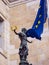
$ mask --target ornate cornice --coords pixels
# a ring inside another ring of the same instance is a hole
[[[5,3],[3,4],[10,6],[8,7],[12,7],[18,5],[24,4],[32,1],[37,1],[35,0],[17,0],[13,1],[7,0],[1,0]]]

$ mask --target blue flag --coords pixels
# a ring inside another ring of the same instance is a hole
[[[36,18],[32,27],[33,28],[28,29],[26,33],[27,37],[31,37],[34,38],[35,37],[37,39],[41,40],[41,34],[43,33],[44,23],[46,22],[47,16],[47,1],[45,0],[40,0],[39,8],[37,14]]]

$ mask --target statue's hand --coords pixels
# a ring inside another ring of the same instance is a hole
[[[12,26],[11,29],[13,31],[17,29],[17,26]]]
[[[32,43],[32,41],[28,42],[31,43]]]

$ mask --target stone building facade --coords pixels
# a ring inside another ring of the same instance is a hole
[[[19,32],[21,29],[22,28],[24,27],[28,29],[31,27],[34,22],[38,9],[39,5],[39,1],[40,0],[31,2],[25,3],[20,4],[22,5],[16,5],[12,7],[10,7],[2,2],[2,0],[0,0],[0,16],[3,20],[2,24],[0,21],[0,27],[1,25],[0,30],[0,52],[1,52],[6,56],[8,58],[6,59],[2,56],[4,55],[1,55],[1,53],[0,54],[0,58],[1,57],[0,60],[0,62],[1,60],[0,65],[11,65],[15,64],[16,65],[17,64],[18,65],[20,61],[19,58],[18,51],[20,50],[18,50],[20,45],[20,41],[18,37],[19,36],[16,36],[13,32],[12,30],[11,32],[11,26],[15,26],[16,24],[17,28],[17,32]],[[31,39],[33,42],[32,44],[28,44],[29,52],[28,58],[27,58],[29,62],[33,64],[34,65],[48,65],[49,63],[49,38],[48,23],[48,18],[47,20],[44,27],[44,31],[42,35],[42,40],[40,41],[35,39]],[[30,38],[28,39],[30,40]]]

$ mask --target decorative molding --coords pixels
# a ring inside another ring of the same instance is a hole
[[[19,0],[15,1],[17,0],[11,2],[8,0],[2,0],[6,6],[7,5],[9,7],[15,7],[13,6],[24,4],[30,2],[35,1],[37,0]]]
[[[4,4],[2,0],[0,2],[0,16],[1,14],[3,18],[7,20],[8,18],[9,20],[9,7]]]
[[[0,22],[3,22],[4,20],[0,15]]]
[[[0,53],[6,60],[7,58],[1,51]]]
[[[36,0],[36,2],[34,1],[32,1],[26,4],[26,6],[31,7],[29,6],[36,5],[40,2],[40,0]]]
[[[7,18],[2,14],[4,13],[0,12],[0,16],[5,20],[7,20]]]

